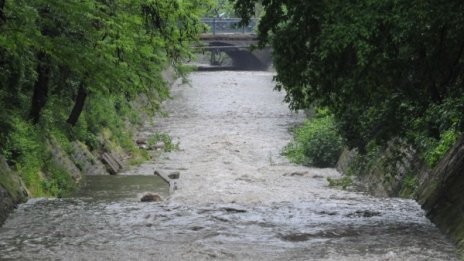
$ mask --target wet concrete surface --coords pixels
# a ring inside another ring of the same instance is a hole
[[[129,186],[123,186],[125,192],[113,197],[102,191],[111,190],[119,185],[90,188],[70,199],[36,199],[20,206],[0,230],[0,260],[457,260],[454,247],[425,217],[419,205],[412,200],[376,198],[360,193],[350,192],[328,187],[326,178],[341,176],[336,170],[303,167],[292,164],[279,153],[291,138],[288,128],[303,121],[303,115],[290,112],[283,101],[283,94],[273,91],[272,74],[265,72],[192,73],[190,85],[174,85],[172,91],[173,99],[165,104],[170,117],[157,119],[155,127],[147,124],[138,138],[143,140],[156,132],[169,133],[180,146],[180,150],[164,154],[155,160],[125,173],[125,175],[145,175],[152,178],[154,170],[167,174],[178,173],[180,177],[174,181],[177,188],[166,201],[159,203],[142,203],[138,198],[147,188],[148,180],[131,181]],[[129,183],[122,178],[115,183]]]

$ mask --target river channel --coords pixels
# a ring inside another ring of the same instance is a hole
[[[156,132],[169,133],[179,145],[179,150],[163,154],[152,161],[130,170],[120,176],[89,177],[80,192],[71,198],[61,199],[34,199],[19,206],[0,230],[0,260],[338,260],[457,260],[454,247],[425,216],[419,205],[411,200],[392,198],[375,198],[362,193],[346,191],[328,186],[327,177],[335,178],[341,176],[336,170],[311,168],[294,165],[281,155],[282,148],[291,140],[290,128],[303,121],[305,115],[291,112],[283,101],[284,94],[273,91],[272,72],[199,72],[191,74],[189,84],[175,84],[172,88],[173,99],[164,104],[169,117],[155,119],[155,126],[148,124],[140,131],[138,139],[146,139]],[[152,174],[155,170],[161,173],[180,173],[179,177],[171,194],[161,179]],[[160,203],[142,203],[139,199],[144,191],[159,192],[166,200]]]

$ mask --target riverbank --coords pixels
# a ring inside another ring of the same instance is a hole
[[[29,160],[31,162],[9,162],[0,154],[0,226],[5,221],[9,214],[21,203],[35,197],[65,197],[70,195],[78,189],[81,179],[86,175],[116,175],[130,166],[139,164],[151,158],[148,152],[144,149],[140,149],[136,141],[135,135],[142,122],[151,121],[152,110],[147,109],[148,99],[140,96],[139,99],[131,102],[121,103],[117,106],[126,106],[123,112],[118,111],[116,103],[94,105],[96,101],[91,101],[87,112],[84,112],[80,123],[75,128],[67,125],[61,128],[57,128],[48,133],[41,130],[41,126],[34,127],[34,131],[42,133],[40,139],[34,139],[35,133],[31,134],[25,132],[17,135],[14,146],[23,153],[22,157],[31,157],[37,151],[43,154]],[[161,76],[167,85],[172,85],[177,78],[173,69],[165,69]],[[99,122],[104,115],[106,122]],[[92,119],[98,122],[89,123]],[[92,126],[101,124],[105,126]],[[34,138],[29,139],[28,135]],[[136,117],[131,113],[136,113]],[[16,165],[16,170],[12,167]]]
[[[338,168],[341,172],[353,178],[356,185],[361,191],[365,191],[372,195],[383,198],[388,197],[398,197],[414,199],[421,205],[429,219],[456,244],[462,257],[464,253],[464,217],[461,212],[464,196],[461,189],[464,182],[464,135],[449,150],[432,170],[416,151],[406,144],[397,142],[391,142],[385,151],[370,159],[369,163],[360,168],[357,157],[359,157],[355,151],[344,151],[339,159]]]

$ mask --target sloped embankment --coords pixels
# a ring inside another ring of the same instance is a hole
[[[24,202],[27,198],[27,193],[19,178],[17,174],[12,171],[7,164],[4,158],[0,154],[0,225],[5,220],[11,210],[15,208],[18,203]]]
[[[66,147],[52,135],[46,142],[47,165],[52,167],[42,169],[39,174],[41,180],[37,181],[28,181],[34,186],[40,187],[47,186],[47,190],[53,190],[53,186],[58,187],[61,191],[55,194],[59,197],[70,192],[78,186],[83,175],[103,175],[116,174],[122,171],[126,165],[130,164],[131,159],[137,158],[135,162],[139,162],[144,159],[142,153],[135,155],[133,151],[127,151],[118,140],[111,138],[112,134],[110,130],[103,129],[98,135],[99,148],[93,150],[86,145],[84,141],[78,140],[71,141],[65,140]],[[12,168],[13,164],[9,164],[3,155],[0,155],[0,227],[8,216],[11,211],[16,208],[18,204],[25,202],[29,197],[46,196],[50,195],[42,195],[35,193],[34,188],[28,188],[25,181],[26,177]],[[150,117],[145,108],[146,98],[141,97],[138,101],[131,104],[133,108],[138,114],[142,122],[146,120]],[[169,85],[173,84],[177,77],[172,68],[169,68],[163,71],[162,76],[163,80]],[[132,123],[126,120],[125,125],[124,132],[131,133],[139,127],[136,123]],[[134,141],[133,148],[137,147]],[[58,179],[55,175],[59,175]]]
[[[457,246],[462,256],[464,252],[464,201],[464,195],[462,191],[464,184],[464,134],[446,154],[443,158],[433,169],[429,168],[411,148],[397,143],[391,143],[385,151],[369,165],[361,171],[357,170],[354,173],[361,189],[379,197],[403,197],[415,199],[426,212],[427,217],[443,232],[448,235]],[[344,151],[338,163],[338,168],[341,172],[348,173],[354,161],[356,152]]]
[[[47,179],[54,174],[53,172],[59,169],[62,175],[71,179],[71,184],[66,184],[71,190],[73,186],[77,186],[84,175],[98,175],[112,173],[121,169],[123,165],[120,154],[116,150],[105,153],[90,152],[87,146],[79,141],[75,141],[71,143],[73,149],[69,152],[65,151],[61,146],[54,142],[49,142],[49,149],[50,165],[55,166],[54,170],[42,170],[40,174],[44,179],[38,184],[34,184],[37,186],[46,186]],[[4,157],[0,155],[0,225],[4,222],[11,211],[19,204],[24,202],[29,198],[35,196],[25,185],[22,179],[22,175],[11,169]],[[116,166],[111,166],[105,162],[105,157],[109,157],[118,164],[116,170]]]
[[[427,216],[444,232],[449,235],[456,244],[462,255],[464,252],[464,195],[463,191],[464,185],[464,134],[452,149],[451,148],[445,156],[433,170],[428,177],[422,188],[422,192],[419,194],[417,199],[427,213]]]

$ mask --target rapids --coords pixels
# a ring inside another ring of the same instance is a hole
[[[173,99],[164,104],[170,117],[155,119],[156,125],[147,124],[139,134],[140,138],[147,138],[155,132],[169,133],[180,145],[180,150],[164,154],[159,158],[128,171],[121,176],[89,177],[86,186],[72,198],[60,199],[33,199],[19,207],[0,230],[0,260],[457,260],[454,247],[425,216],[419,205],[411,200],[392,198],[375,198],[361,193],[345,191],[329,187],[326,178],[341,176],[336,170],[311,168],[295,165],[279,154],[292,137],[288,129],[303,121],[303,114],[290,112],[283,100],[285,94],[273,91],[272,72],[200,72],[191,74],[189,84],[175,84],[172,88]],[[176,190],[170,195],[166,184],[152,174],[155,170],[165,173],[180,172],[180,179],[176,180]],[[163,203],[141,203],[138,198],[145,191],[157,192],[168,198]]]

